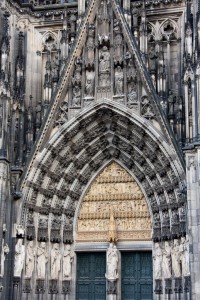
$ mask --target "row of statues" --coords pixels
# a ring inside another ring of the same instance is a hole
[[[53,244],[50,255],[48,255],[46,244],[45,242],[41,242],[36,248],[33,241],[28,242],[25,252],[25,247],[23,244],[23,239],[18,239],[15,248],[14,273],[14,277],[20,277],[25,264],[25,278],[31,278],[35,267],[35,262],[36,260],[37,277],[40,279],[45,279],[46,269],[46,265],[50,258],[50,269],[51,279],[59,279],[59,274],[61,270],[61,263],[63,266],[63,278],[66,280],[71,280],[71,267],[74,256],[74,251],[72,250],[70,245],[66,245],[62,255],[59,244]]]
[[[154,263],[155,279],[161,279],[162,277],[167,279],[172,277],[172,275],[177,278],[181,277],[182,276],[189,276],[190,273],[189,268],[189,244],[188,237],[181,237],[181,239],[180,240],[176,239],[173,240],[173,242],[165,241],[163,247],[161,247],[160,243],[155,243],[154,256],[153,254]]]

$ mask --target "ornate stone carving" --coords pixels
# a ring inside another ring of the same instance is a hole
[[[51,279],[58,279],[59,274],[61,267],[61,256],[59,248],[59,243],[58,245],[57,243],[53,245],[53,247],[51,251]]]
[[[171,249],[170,245],[168,241],[165,241],[164,245],[163,254],[163,262],[162,266],[163,272],[163,276],[165,279],[170,278],[171,278]]]
[[[188,236],[184,237],[181,237],[179,249],[180,255],[180,260],[182,272],[182,275],[186,277],[190,275],[189,264],[189,241]]]
[[[35,254],[36,254],[35,251],[33,241],[30,241],[27,246],[26,253],[26,268],[25,277],[27,278],[31,278],[32,276],[33,270],[34,270]]]
[[[172,267],[174,275],[174,277],[178,278],[181,277],[181,272],[180,255],[179,241],[176,239],[174,239],[172,251]]]
[[[74,257],[74,251],[72,250],[70,245],[66,245],[65,248],[63,256],[63,278],[66,280],[71,280],[72,264]]]
[[[7,244],[4,245],[4,240],[3,238],[2,244],[1,259],[1,269],[0,276],[3,277],[4,275],[4,270],[5,258],[5,254],[6,256],[9,252],[9,248]]]
[[[46,249],[46,244],[45,242],[41,242],[39,246],[37,247],[37,251],[36,256],[37,254],[37,276],[39,279],[43,279],[45,278],[46,268],[46,264],[48,261],[48,257]]]
[[[118,251],[115,245],[111,243],[110,242],[109,248],[107,250],[107,255],[106,253],[107,261],[107,271],[105,275],[107,279],[111,281],[114,280],[118,279],[118,259],[119,261],[118,255]]]
[[[123,68],[122,70],[121,66],[117,66],[115,69],[115,94],[118,95],[122,95],[123,93],[123,79],[124,81]]]
[[[15,252],[14,269],[14,276],[16,277],[20,277],[21,275],[22,270],[24,265],[25,255],[25,246],[21,243],[23,243],[23,241],[22,239],[18,239],[18,240],[15,247]]]
[[[51,236],[50,238],[51,242],[58,243],[60,243],[61,239],[60,233],[61,219],[58,217],[57,217],[53,219],[52,223],[51,232]]]
[[[163,255],[162,250],[159,243],[155,243],[154,254],[153,253],[154,265],[154,269],[155,279],[161,279],[162,277],[162,257]]]
[[[132,177],[121,167],[117,163],[113,163],[105,168],[103,172],[96,178],[89,191],[84,198],[81,208],[78,223],[78,229],[77,240],[98,240],[107,241],[108,237],[109,221],[111,217],[111,212],[112,210],[117,233],[117,238],[130,239],[143,239],[144,237],[148,239],[148,231],[150,237],[151,222],[147,205],[143,194],[139,187]],[[112,233],[110,237],[112,236],[112,241],[116,239],[116,233]]]

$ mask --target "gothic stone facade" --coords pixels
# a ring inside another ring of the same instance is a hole
[[[152,251],[153,271],[153,299],[200,299],[200,206],[199,195],[200,141],[199,137],[200,125],[200,4],[198,0],[151,0],[147,1],[123,0],[81,0],[77,2],[56,0],[2,0],[0,4],[0,247],[1,251],[0,270],[0,296],[1,300],[16,299],[59,299],[75,299],[76,281],[76,256],[79,251],[102,249],[107,253],[107,299],[120,299],[120,270],[119,249],[131,250],[138,249]]]

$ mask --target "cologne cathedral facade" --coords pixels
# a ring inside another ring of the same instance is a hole
[[[0,300],[162,300],[167,299],[200,300],[200,198],[199,194],[200,166],[200,0],[77,0],[1,0],[0,5],[0,256]]]

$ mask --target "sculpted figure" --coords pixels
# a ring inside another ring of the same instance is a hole
[[[116,95],[120,95],[123,94],[123,80],[124,76],[123,75],[123,71],[121,67],[119,66],[118,66],[115,71],[115,91]]]
[[[174,246],[172,250],[172,267],[174,274],[175,277],[181,277],[180,259],[179,243],[177,239],[174,239]]]
[[[71,246],[70,245],[66,245],[66,246],[63,257],[63,275],[64,279],[68,279],[71,280],[71,276],[72,264],[74,257],[74,253],[71,249]]]
[[[51,278],[54,279],[58,279],[59,274],[61,267],[61,255],[59,249],[59,244],[55,243],[57,244],[54,244],[52,249],[51,252]]]
[[[158,56],[153,47],[151,47],[149,53],[148,52],[149,62],[149,67],[150,71],[155,71],[156,69],[156,60],[158,57]]]
[[[137,27],[138,25],[138,20],[139,12],[137,8],[135,7],[133,7],[132,12],[133,27]]]
[[[182,274],[183,276],[187,276],[190,275],[189,266],[189,243],[188,239],[184,238],[186,237],[181,237],[180,248],[179,246],[180,255],[180,259],[182,267]]]
[[[117,279],[118,277],[117,266],[118,268],[118,254],[116,246],[111,243],[107,251],[107,272],[106,277],[108,280],[111,279]]]
[[[176,101],[176,98],[173,94],[171,90],[169,90],[168,103],[168,113],[169,115],[173,115],[174,113],[174,105]]]
[[[28,244],[26,254],[26,271],[25,275],[27,278],[31,278],[32,276],[33,271],[34,269],[34,265],[35,253],[34,248],[33,241],[30,241]]]
[[[117,237],[116,224],[115,222],[113,210],[111,208],[110,216],[109,227],[108,238],[109,242],[115,242],[117,241]]]
[[[4,272],[4,268],[5,258],[5,254],[6,256],[9,252],[9,248],[7,244],[4,245],[4,239],[2,245],[1,260],[1,272],[0,274],[3,278]]]
[[[46,244],[45,242],[41,242],[39,247],[37,249],[37,268],[38,278],[43,279],[45,279],[45,276],[46,264],[48,260],[48,258],[46,250]]]
[[[81,98],[80,100],[81,95],[81,91],[79,86],[77,85],[76,84],[73,88],[72,94],[73,93],[72,105],[75,106],[80,106],[80,104]]]
[[[14,269],[14,276],[19,277],[21,276],[21,273],[23,268],[25,256],[25,247],[22,243],[23,241],[22,239],[18,239],[18,240],[15,247],[15,252]]]
[[[85,88],[86,96],[91,97],[95,96],[94,95],[94,73],[95,72],[91,71],[92,72],[86,71],[86,84]]]
[[[165,241],[165,248],[163,250],[163,265],[162,263],[163,269],[163,277],[166,278],[171,278],[171,248],[169,244],[169,242]]]
[[[108,72],[110,69],[110,54],[108,50],[107,46],[103,46],[102,50],[100,50],[99,55],[99,70],[100,72],[104,71]]]
[[[162,275],[162,250],[159,244],[160,243],[155,243],[154,255],[153,256],[154,261],[155,275],[155,279],[160,279]]]

